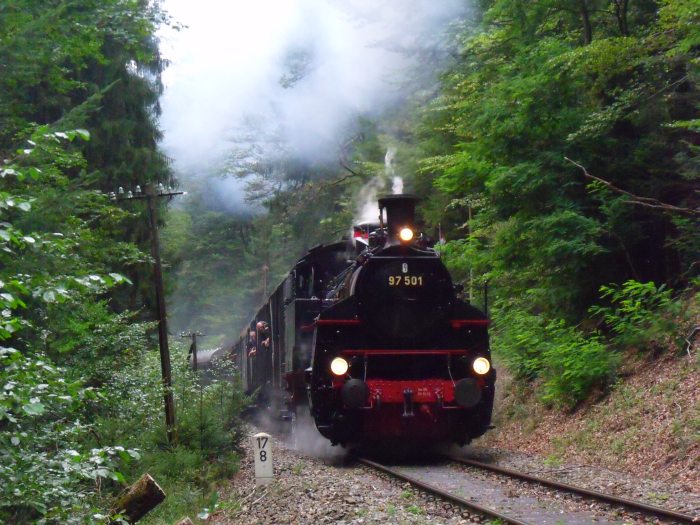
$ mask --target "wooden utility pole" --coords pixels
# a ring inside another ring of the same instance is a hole
[[[157,188],[151,186],[147,187],[146,192],[142,194],[140,186],[136,187],[136,193],[129,192],[125,195],[121,186],[117,194],[111,196],[116,200],[146,199],[149,215],[149,229],[151,244],[151,254],[154,260],[153,276],[156,295],[160,357],[164,404],[167,439],[170,444],[174,444],[175,420],[175,409],[172,388],[172,381],[170,357],[168,342],[167,318],[158,235],[158,209],[156,199],[161,198],[171,198],[185,193],[164,188],[160,183]]]
[[[172,382],[170,356],[168,342],[167,319],[159,244],[158,225],[158,211],[156,201],[157,194],[152,187],[148,187],[146,196],[149,212],[151,247],[151,251],[154,262],[153,275],[156,292],[157,309],[159,322],[158,327],[161,369],[164,392],[166,430],[169,443],[173,444],[175,423],[175,410],[172,389]]]
[[[192,370],[198,370],[198,365],[197,354],[198,350],[197,345],[197,337],[202,337],[206,334],[196,331],[190,331],[181,333],[181,338],[191,338],[192,341],[189,354],[193,355],[192,356]]]

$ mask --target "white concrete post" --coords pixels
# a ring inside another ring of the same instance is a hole
[[[256,486],[266,485],[273,481],[273,468],[272,455],[271,436],[266,433],[259,433],[253,436],[253,444],[254,458],[256,482]]]

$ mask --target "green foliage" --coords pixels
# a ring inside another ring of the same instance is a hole
[[[58,321],[69,324],[77,319],[69,313],[102,304],[95,297],[126,281],[121,275],[106,271],[100,243],[91,243],[80,234],[89,229],[79,216],[66,213],[66,235],[53,229],[59,221],[46,221],[47,214],[61,214],[42,208],[47,187],[65,182],[64,172],[80,165],[81,157],[65,149],[65,143],[88,136],[83,131],[49,132],[45,128],[37,130],[28,146],[5,164],[2,183],[14,193],[2,192],[0,236],[0,305],[2,312],[0,339],[14,345],[0,348],[0,450],[4,458],[0,473],[0,519],[15,523],[30,522],[42,519],[52,523],[79,523],[100,519],[92,517],[99,487],[125,481],[120,467],[139,454],[120,446],[87,445],[94,427],[90,422],[92,409],[100,399],[98,390],[86,388],[78,370],[70,371],[55,364],[50,352],[68,344],[83,351],[85,340],[77,330],[66,330]],[[85,191],[69,194],[78,208]],[[32,235],[23,234],[25,228],[33,228]],[[93,229],[100,223],[93,221]],[[53,316],[54,311],[64,315]]]
[[[157,5],[143,0],[124,2],[120,0],[64,2],[50,1],[39,4],[25,0],[20,0],[0,8],[0,62],[4,66],[0,81],[0,158],[7,159],[30,138],[37,125],[56,140],[75,142],[70,152],[48,151],[40,162],[50,159],[61,172],[57,180],[51,180],[56,171],[45,172],[38,164],[32,175],[43,174],[42,180],[26,185],[35,188],[37,214],[31,215],[42,223],[25,225],[25,232],[65,223],[71,214],[90,221],[108,218],[96,216],[103,210],[114,218],[120,212],[101,206],[95,190],[112,191],[118,186],[131,187],[149,182],[167,182],[171,179],[166,160],[156,147],[160,135],[156,121],[163,63],[159,56],[155,34],[158,25],[166,20]],[[109,270],[129,276],[137,285],[127,294],[112,294],[120,307],[139,308],[139,293],[150,302],[150,295],[140,283],[150,273],[147,266],[133,264],[145,258],[136,255],[132,247],[119,241],[146,242],[145,209],[134,206],[135,215],[124,214],[107,229],[96,228],[92,240],[112,248]],[[82,194],[79,202],[72,198],[76,190]],[[55,228],[68,236],[70,228]],[[73,138],[86,138],[89,133],[90,141],[78,141]],[[81,234],[88,237],[91,230],[85,229]],[[22,154],[15,161],[23,164]]]
[[[232,327],[242,326],[253,309],[256,302],[261,300],[262,294],[260,287],[262,281],[261,264],[255,270],[258,275],[244,275],[244,269],[252,273],[253,269],[247,267],[246,253],[253,236],[253,228],[248,218],[201,209],[194,196],[190,198],[187,209],[170,212],[162,237],[165,257],[173,263],[174,270],[169,277],[168,287],[173,288],[170,311],[171,325],[177,330],[199,330],[207,335],[206,344],[211,344],[212,336],[218,334],[231,335]],[[255,300],[250,300],[251,288],[256,291]]]
[[[96,387],[103,384],[134,345],[144,345],[143,326],[128,326],[129,314],[116,315],[109,311],[104,294],[129,280],[109,269],[119,254],[142,259],[135,247],[110,241],[107,233],[124,217],[97,191],[72,187],[71,174],[84,168],[83,157],[70,143],[89,136],[84,130],[53,132],[39,126],[22,150],[4,161],[0,213],[0,304],[2,311],[0,338],[8,344],[0,353],[0,445],[4,459],[0,475],[0,518],[12,522],[80,523],[101,520],[95,509],[105,504],[98,501],[101,490],[107,495],[125,482],[123,467],[139,454],[122,446],[91,442],[98,431],[93,422],[105,395]]]
[[[544,332],[550,340],[542,354],[542,360],[545,364],[542,375],[543,381],[543,400],[556,405],[573,406],[587,397],[594,388],[603,389],[610,385],[615,374],[615,367],[619,359],[598,335],[586,336],[574,327],[567,326],[564,321],[551,321],[545,328]]]
[[[609,306],[593,306],[589,309],[592,315],[600,317],[614,334],[615,342],[622,346],[632,346],[643,349],[654,348],[672,339],[672,334],[677,333],[678,319],[681,309],[681,302],[673,299],[671,290],[662,285],[658,286],[653,282],[641,283],[630,279],[621,285],[601,286],[601,298],[609,300]]]
[[[1,288],[15,300],[15,295],[22,295],[22,310],[14,319],[13,333],[21,324],[25,329],[20,340],[26,349],[38,343],[42,350],[50,354],[61,353],[80,344],[70,326],[78,311],[92,306],[85,298],[101,294],[129,280],[109,268],[121,257],[144,259],[132,245],[110,241],[109,234],[126,215],[111,206],[103,195],[96,191],[71,188],[67,173],[82,166],[82,156],[72,148],[71,141],[87,137],[83,131],[49,132],[45,127],[37,129],[25,147],[15,156],[5,161],[5,177],[0,182],[10,190],[2,194],[2,222],[0,229]]]
[[[120,482],[125,479],[119,470],[134,458],[138,458],[138,452],[120,447],[104,447],[88,448],[83,445],[92,426],[86,423],[86,406],[98,399],[96,392],[85,388],[79,383],[66,380],[66,371],[52,366],[46,358],[25,356],[13,348],[0,348],[0,382],[3,386],[0,396],[0,453],[3,459],[0,469],[0,520],[15,523],[32,522],[40,518],[63,523],[81,523],[88,519],[95,502],[94,494],[103,483],[113,481]]]
[[[173,450],[165,446],[162,419],[162,390],[157,353],[151,352],[153,324],[139,322],[151,297],[142,277],[150,279],[151,261],[135,244],[147,240],[143,206],[114,205],[104,192],[151,182],[168,182],[171,176],[164,156],[156,148],[160,135],[156,122],[162,67],[154,32],[164,19],[156,2],[114,0],[40,3],[22,0],[0,7],[0,164],[0,342],[0,455],[0,521],[11,523],[103,523],[110,498],[147,468],[162,477],[173,501],[192,503],[195,512],[210,503],[210,482],[236,469],[237,420],[246,398],[223,381],[199,390],[194,376],[186,372],[184,355],[175,354],[181,365],[175,371],[178,403],[180,445]],[[202,405],[190,402],[199,394]]]
[[[571,408],[584,399],[595,389],[604,389],[609,386],[614,378],[619,356],[608,348],[599,334],[589,335],[559,319],[550,320],[514,309],[496,312],[498,323],[494,346],[516,378],[523,380],[537,380],[539,395],[544,402],[555,406]]]
[[[577,322],[586,312],[602,284],[642,278],[683,286],[697,270],[697,218],[672,217],[629,203],[630,198],[586,186],[587,182],[563,157],[576,159],[595,175],[637,195],[697,209],[697,128],[693,126],[700,108],[698,81],[698,47],[692,44],[698,36],[697,11],[685,0],[630,4],[626,13],[597,8],[592,1],[587,17],[592,29],[591,39],[585,38],[582,16],[575,16],[559,2],[549,1],[533,6],[510,0],[484,2],[484,21],[458,35],[462,55],[443,77],[443,90],[422,117],[421,146],[431,152],[421,160],[422,176],[434,180],[435,192],[430,200],[471,205],[447,206],[437,217],[449,237],[459,243],[469,229],[471,242],[452,245],[450,260],[467,262],[475,278],[490,281],[500,299],[522,298],[527,309]],[[472,216],[467,229],[467,210]],[[442,144],[434,137],[441,132]]]
[[[240,413],[250,403],[238,384],[227,379],[234,371],[231,363],[224,362],[213,373],[220,378],[206,385],[200,383],[201,377],[187,366],[187,346],[177,343],[172,350],[173,374],[173,392],[176,409],[176,427],[177,445],[170,447],[167,442],[164,423],[161,374],[158,352],[143,348],[133,354],[127,365],[114,373],[109,384],[103,389],[104,397],[97,426],[102,440],[122,443],[142,451],[142,458],[125,474],[134,482],[143,471],[148,471],[168,493],[178,495],[167,500],[144,519],[144,523],[174,522],[186,514],[193,514],[210,504],[218,480],[230,476],[238,470],[238,456],[236,452],[243,436]],[[130,396],[119,395],[124,391],[132,392]]]

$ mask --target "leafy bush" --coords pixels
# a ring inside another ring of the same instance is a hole
[[[519,310],[498,309],[493,317],[497,320],[494,347],[516,378],[523,380],[539,380],[537,388],[542,401],[557,406],[571,408],[584,399],[596,388],[604,388],[609,385],[614,377],[618,356],[607,348],[599,334],[588,335],[560,320],[546,321],[541,317]]]
[[[84,523],[105,520],[98,510],[108,508],[113,494],[148,470],[164,485],[170,496],[151,519],[166,515],[174,522],[183,500],[194,506],[187,513],[209,505],[212,481],[236,471],[238,461],[234,450],[238,442],[237,418],[246,401],[240,390],[223,380],[200,388],[197,376],[188,369],[185,349],[176,347],[173,352],[178,444],[172,448],[166,443],[162,409],[163,398],[159,358],[147,333],[154,325],[134,322],[133,312],[113,313],[104,293],[127,279],[109,270],[115,259],[115,251],[135,262],[143,257],[133,246],[111,242],[106,232],[122,218],[100,193],[88,190],[63,191],[67,183],[64,170],[82,165],[81,155],[63,151],[70,139],[84,138],[84,133],[50,133],[43,129],[37,132],[20,158],[6,162],[1,177],[13,180],[13,193],[0,191],[0,338],[9,347],[0,349],[0,455],[0,522]],[[17,197],[20,188],[34,197]],[[65,233],[57,233],[57,225],[65,226]],[[56,186],[61,198],[54,201]],[[196,497],[181,497],[183,491]]]
[[[45,522],[78,523],[89,521],[92,508],[96,503],[95,495],[106,480],[121,482],[125,479],[118,470],[132,459],[138,457],[138,452],[120,447],[91,447],[86,445],[87,438],[93,427],[86,423],[85,412],[87,403],[97,398],[97,393],[79,383],[65,380],[66,371],[54,366],[40,356],[27,357],[15,349],[2,347],[0,351],[0,384],[4,386],[0,393],[0,454],[3,460],[0,466],[0,522],[23,523],[41,520]]]
[[[592,306],[589,311],[592,315],[600,317],[610,329],[614,335],[615,342],[622,346],[633,346],[639,348],[653,348],[657,347],[672,334],[677,331],[677,318],[681,310],[681,303],[673,299],[671,290],[666,289],[664,285],[658,286],[653,282],[642,283],[630,279],[621,285],[601,286],[601,298],[609,300],[610,306]]]
[[[142,452],[142,460],[132,463],[127,478],[135,481],[145,470],[155,478],[169,497],[144,519],[144,523],[173,522],[185,515],[195,513],[211,503],[217,481],[238,471],[239,460],[236,452],[242,436],[240,414],[249,401],[236,382],[225,377],[234,372],[232,362],[223,363],[217,377],[222,378],[205,385],[200,382],[200,375],[189,368],[186,347],[180,344],[171,346],[173,369],[173,392],[176,409],[176,444],[167,443],[163,412],[163,398],[159,354],[146,346],[133,354],[128,364],[114,373],[110,382],[104,389],[101,417],[96,426],[102,441],[123,443]]]
[[[95,513],[101,488],[125,481],[119,470],[139,453],[121,447],[91,443],[94,426],[89,423],[101,392],[86,385],[80,370],[60,367],[54,358],[66,346],[72,351],[83,351],[84,337],[75,337],[90,330],[98,321],[91,307],[101,306],[102,320],[111,319],[98,296],[126,279],[106,269],[99,244],[88,243],[79,250],[77,246],[91,226],[68,213],[66,223],[55,221],[70,230],[65,234],[56,232],[52,223],[49,231],[42,217],[47,212],[40,199],[23,195],[32,185],[62,186],[63,170],[80,164],[80,156],[62,152],[65,141],[86,137],[86,131],[48,133],[46,129],[38,131],[18,158],[7,160],[0,174],[13,193],[0,191],[0,305],[1,314],[0,339],[8,346],[0,347],[0,451],[3,459],[0,469],[0,522],[80,523],[99,520]],[[72,330],[69,325],[79,325],[77,310],[86,311],[87,328]],[[66,196],[68,209],[90,192],[78,192]],[[49,313],[61,311],[60,324]]]
[[[596,388],[604,388],[612,383],[619,356],[610,350],[597,334],[586,335],[576,328],[569,326],[562,320],[555,320],[548,323],[543,333],[546,339],[542,356],[543,368],[541,374],[543,381],[543,390],[542,399],[546,402],[557,405],[572,407],[584,399]]]

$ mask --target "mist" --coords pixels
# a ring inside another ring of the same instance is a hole
[[[292,157],[312,164],[335,161],[339,147],[360,115],[374,117],[398,107],[418,84],[432,81],[443,50],[444,33],[451,23],[469,14],[465,0],[304,0],[240,2],[165,0],[162,5],[175,21],[187,26],[179,31],[166,28],[161,31],[161,50],[170,64],[162,76],[166,88],[162,101],[163,150],[172,159],[176,175],[185,189],[192,180],[230,175],[245,176],[261,158]],[[241,178],[232,178],[227,184],[211,184],[207,191],[224,194],[220,199],[233,213],[245,205]]]

